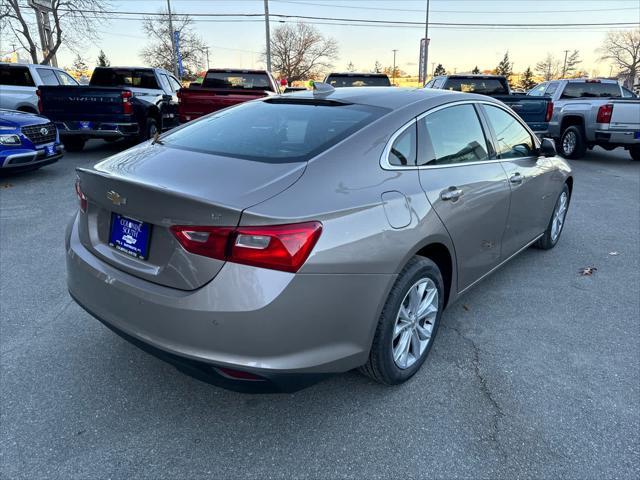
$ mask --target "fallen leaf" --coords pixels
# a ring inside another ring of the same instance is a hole
[[[13,187],[13,184],[9,183],[4,183],[6,184],[2,184],[2,188],[9,188]]]
[[[582,268],[579,270],[579,274],[583,276],[592,276],[597,270],[597,268],[593,266],[589,266],[587,267]]]
[[[463,304],[463,308],[465,311],[469,311],[470,309],[468,306]]]

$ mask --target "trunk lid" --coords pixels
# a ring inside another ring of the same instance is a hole
[[[149,281],[174,288],[192,290],[200,287],[215,277],[223,265],[223,261],[188,253],[183,249],[170,231],[171,225],[237,226],[242,211],[279,193],[295,182],[302,174],[306,163],[268,163],[190,151],[162,145],[147,144],[122,152],[99,163],[91,169],[77,169],[81,190],[88,199],[87,213],[80,215],[80,238],[83,245],[103,260],[126,272]],[[148,258],[144,260],[127,255],[109,245],[112,219],[115,214],[150,224],[150,240],[148,246]]]

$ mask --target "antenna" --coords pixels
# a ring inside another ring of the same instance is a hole
[[[327,83],[321,82],[313,82],[313,94],[316,95],[324,94],[327,95],[333,93],[336,89],[331,85]]]

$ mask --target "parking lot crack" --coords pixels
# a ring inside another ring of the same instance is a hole
[[[481,392],[483,396],[491,406],[493,411],[493,415],[492,430],[489,439],[499,447],[500,443],[498,437],[500,420],[506,415],[494,396],[489,386],[486,378],[483,374],[480,367],[480,349],[474,340],[465,335],[455,326],[442,326],[445,328],[453,331],[471,347],[473,354],[472,363],[474,375],[478,382]]]

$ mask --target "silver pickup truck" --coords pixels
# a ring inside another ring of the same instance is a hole
[[[583,157],[587,149],[599,146],[607,150],[623,147],[629,151],[632,159],[640,161],[640,100],[630,91],[622,87],[614,80],[569,79],[544,82],[528,92],[528,96],[548,96],[553,103],[553,111],[547,132],[543,136],[554,138],[557,150],[564,158],[575,159]]]

